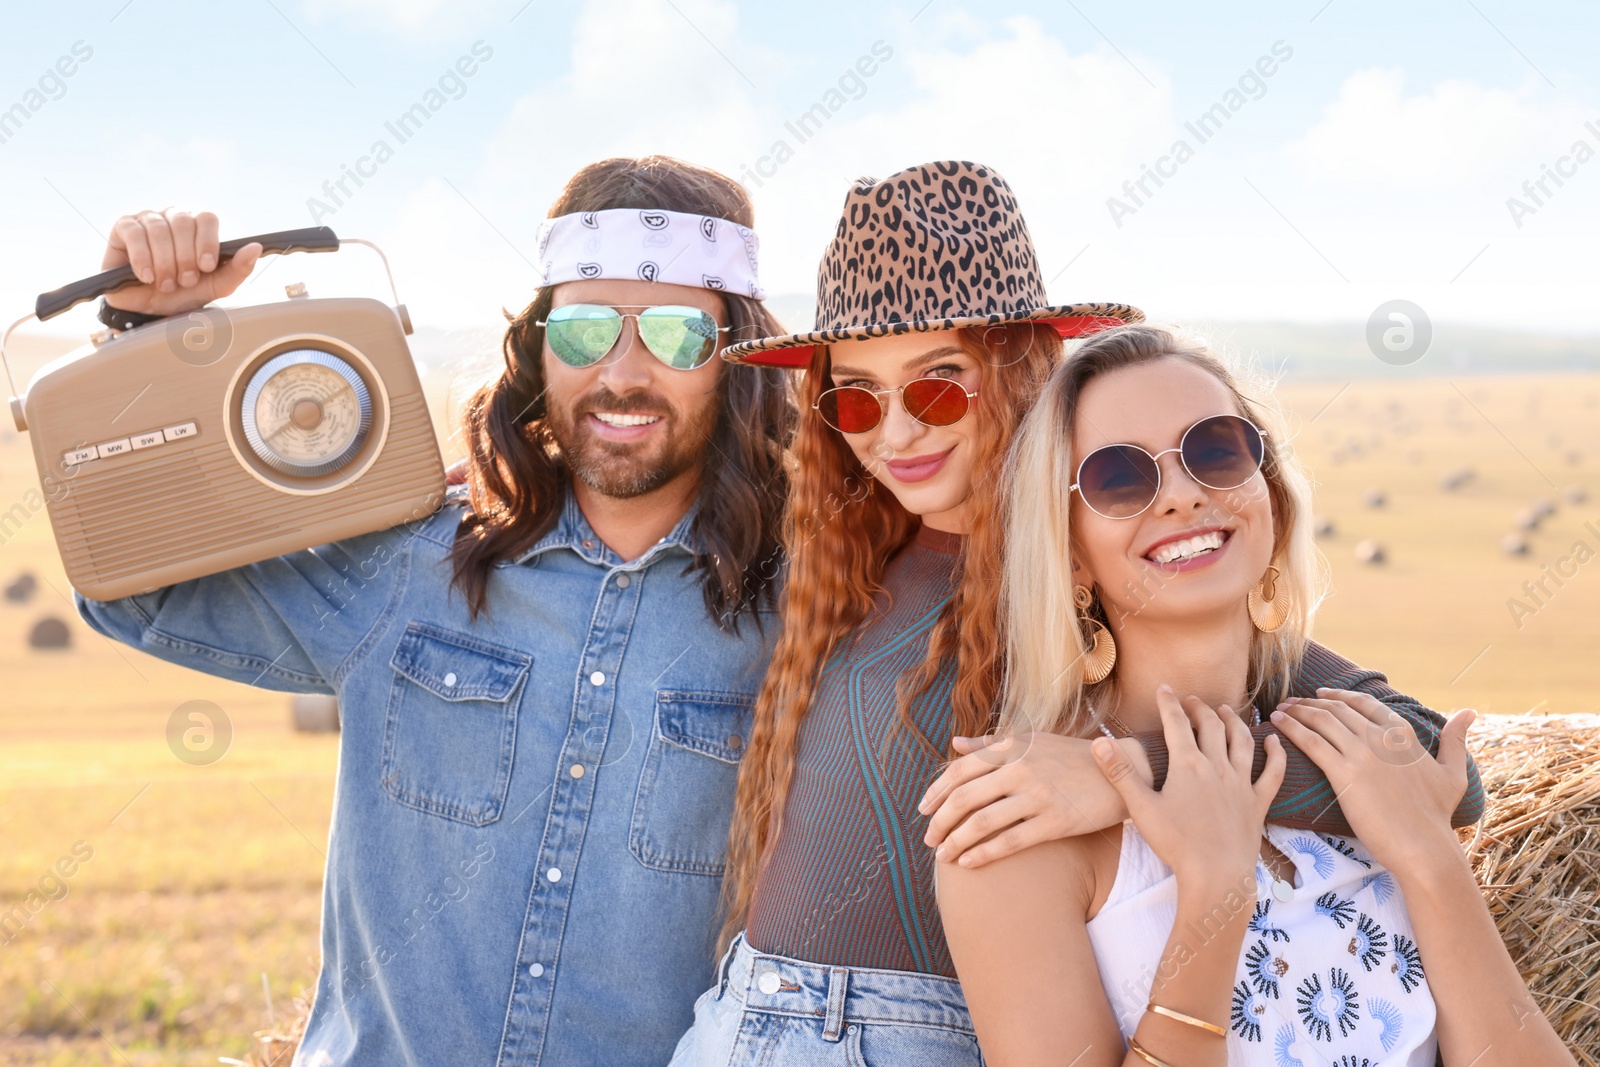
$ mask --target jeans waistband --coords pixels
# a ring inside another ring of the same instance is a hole
[[[920,1025],[974,1034],[972,1023],[958,980],[915,972],[834,966],[807,962],[755,950],[740,932],[719,964],[719,986],[742,1001],[746,1010],[826,1019],[823,1035],[835,1041],[848,1023]]]

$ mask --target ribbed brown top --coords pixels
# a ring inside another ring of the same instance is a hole
[[[932,687],[910,706],[911,717],[932,746],[922,744],[899,717],[895,686],[902,673],[923,663],[929,634],[950,595],[961,537],[925,528],[888,566],[878,611],[826,665],[811,707],[800,729],[793,781],[775,843],[757,881],[746,936],[755,949],[830,965],[882,968],[955,976],[933,893],[932,851],[923,842],[928,820],[915,808],[942,765],[951,730],[949,698],[955,671],[947,664]]]

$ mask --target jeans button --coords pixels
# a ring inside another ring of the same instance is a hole
[[[772,970],[763,972],[759,977],[757,983],[759,989],[763,994],[772,995],[778,991],[781,983],[778,973]]]

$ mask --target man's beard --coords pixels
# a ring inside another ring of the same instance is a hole
[[[605,496],[626,499],[648,494],[701,465],[717,422],[717,396],[713,392],[685,424],[668,404],[654,396],[636,396],[624,401],[603,386],[587,396],[564,405],[554,401],[547,407],[546,424],[573,474],[591,488]],[[621,414],[660,416],[663,424],[660,443],[610,443],[596,436],[586,419],[589,413],[598,411]]]

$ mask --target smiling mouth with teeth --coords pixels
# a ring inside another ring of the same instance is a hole
[[[647,425],[661,420],[661,415],[623,414],[604,412],[591,412],[597,420],[614,427],[630,427]]]
[[[1158,564],[1168,564],[1182,562],[1220,549],[1230,535],[1225,531],[1211,531],[1181,540],[1164,543],[1145,555],[1147,559]]]

